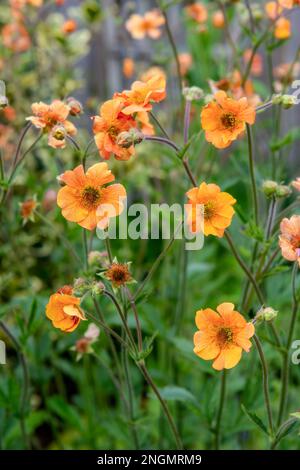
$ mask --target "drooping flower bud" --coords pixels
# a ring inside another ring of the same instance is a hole
[[[270,197],[275,196],[278,185],[278,183],[274,181],[270,180],[267,180],[263,182],[262,189],[264,193],[267,197]]]
[[[184,97],[185,97],[186,101],[194,101],[199,100],[204,97],[204,93],[202,89],[196,86],[191,86],[193,87],[184,87],[182,92]]]
[[[292,191],[289,186],[285,185],[278,185],[275,192],[276,196],[276,197],[281,198],[286,197],[290,195]]]
[[[70,98],[67,98],[66,103],[69,107],[70,109],[70,113],[72,116],[76,116],[82,113],[83,111],[83,107],[81,103],[76,99],[72,97],[68,97]]]
[[[260,323],[264,321],[268,322],[270,321],[272,321],[277,317],[278,313],[279,312],[270,307],[262,307],[257,313],[255,317],[255,321],[256,323]]]
[[[144,134],[139,130],[135,128],[132,128],[128,131],[124,131],[119,134],[116,141],[117,145],[123,148],[129,148],[133,145],[136,145],[140,143],[144,140]]]
[[[51,136],[55,139],[59,141],[63,141],[65,138],[67,134],[67,132],[64,126],[59,124],[55,126],[54,126],[51,132]]]

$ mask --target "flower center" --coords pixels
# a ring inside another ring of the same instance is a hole
[[[92,208],[96,206],[99,201],[100,197],[100,192],[98,189],[91,186],[89,186],[85,188],[84,189],[81,196],[84,207],[88,208]]]
[[[221,116],[221,121],[223,125],[226,129],[231,129],[235,127],[236,123],[236,116],[232,113],[226,113]]]
[[[214,214],[215,210],[213,202],[210,201],[205,204],[204,205],[204,218],[207,219],[211,219]]]
[[[112,126],[110,127],[108,132],[111,137],[115,137],[119,134],[119,130],[116,126]]]
[[[219,330],[217,337],[218,337],[218,341],[222,344],[231,343],[233,339],[233,334],[231,329],[227,327],[224,327]]]

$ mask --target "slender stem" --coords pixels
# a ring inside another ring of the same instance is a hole
[[[224,234],[233,253],[238,263],[247,276],[249,280],[252,284],[259,300],[262,305],[264,304],[264,298],[255,278],[245,263],[240,256],[236,249],[234,245],[234,243],[229,233],[225,231]]]
[[[72,245],[67,238],[66,238],[60,233],[56,230],[54,226],[47,218],[42,215],[39,211],[35,210],[34,212],[37,217],[44,223],[51,228],[51,229],[54,233],[62,242],[68,249],[74,258],[82,265],[82,260],[74,249]]]
[[[252,49],[252,53],[247,65],[245,72],[242,78],[242,87],[244,88],[250,74],[254,58],[257,51],[260,46],[268,35],[269,33],[269,26],[266,31],[264,31],[262,35],[258,39]]]
[[[182,162],[185,170],[190,180],[194,187],[197,187],[198,185],[196,180],[195,179],[189,166],[189,164],[186,158],[183,158]]]
[[[254,338],[254,340],[260,359],[262,367],[263,379],[263,385],[265,402],[268,418],[269,427],[272,437],[274,434],[273,419],[270,399],[269,392],[269,383],[268,368],[263,350],[259,339],[255,333]]]
[[[161,131],[164,135],[166,139],[170,140],[170,138],[168,134],[164,128],[154,114],[150,111],[149,113],[151,117],[157,126]]]
[[[177,449],[183,449],[183,446],[177,429],[174,421],[167,405],[165,401],[162,397],[158,389],[152,379],[144,363],[138,363],[139,368],[143,374],[146,380],[161,404],[163,410],[170,427],[171,430],[174,436],[176,443]]]
[[[252,188],[252,192],[254,211],[254,219],[257,226],[258,224],[258,200],[256,182],[255,178],[254,165],[253,143],[252,134],[251,128],[249,124],[246,124],[247,132],[248,145],[249,157],[249,167],[251,182]]]
[[[178,84],[179,94],[181,98],[182,96],[182,81],[179,58],[176,44],[171,30],[166,11],[162,9],[162,13],[165,19],[165,26],[168,38],[171,46],[175,61],[176,65]]]
[[[222,373],[221,382],[220,396],[219,405],[217,416],[215,431],[215,449],[219,451],[220,445],[221,423],[224,406],[225,401],[226,389],[226,369],[223,369]]]
[[[129,300],[130,305],[132,310],[134,314],[136,325],[137,334],[138,342],[138,346],[139,352],[142,352],[143,348],[142,332],[139,317],[134,299],[130,291],[126,285],[125,287],[125,292]]]
[[[289,364],[290,350],[293,338],[297,315],[299,303],[296,293],[296,278],[298,270],[298,263],[297,260],[294,264],[292,275],[292,313],[288,332],[288,336],[286,346],[286,350],[284,355],[281,380],[282,380],[280,403],[277,425],[278,423],[278,427],[282,422],[285,413],[287,402],[289,379]]]
[[[110,264],[113,262],[113,258],[110,242],[110,240],[108,236],[108,232],[106,238],[105,236],[105,241],[106,251],[107,251]]]
[[[187,99],[185,107],[184,122],[184,144],[187,144],[189,137],[190,116],[191,110],[191,101]]]
[[[148,283],[149,283],[160,264],[173,244],[177,233],[181,228],[184,222],[180,222],[174,231],[173,235],[164,249],[156,259],[150,269],[147,275],[137,290],[134,296],[135,301],[137,298],[142,292]]]
[[[4,323],[5,322],[0,321],[0,327],[4,332],[10,339],[14,345],[17,351],[23,372],[23,384],[22,391],[20,399],[20,426],[23,440],[25,448],[30,448],[30,439],[27,434],[25,420],[26,412],[26,408],[28,403],[29,397],[29,389],[30,385],[29,372],[27,362],[25,356],[22,351],[22,348],[19,342]]]
[[[274,221],[276,213],[276,207],[277,203],[276,198],[273,197],[270,202],[268,218],[266,230],[266,234],[265,237],[268,241],[271,235],[274,223]]]
[[[79,145],[74,138],[73,138],[69,135],[67,135],[67,139],[72,143],[76,150],[80,152],[81,150]]]
[[[252,11],[249,0],[245,0],[246,7],[248,11],[249,14],[250,24],[252,35],[255,31],[255,23]]]
[[[16,165],[19,158],[20,153],[23,142],[26,135],[32,125],[31,123],[28,123],[24,128],[20,136],[20,138],[17,145],[16,151],[13,162],[12,169],[12,173],[14,172],[15,168]]]
[[[105,289],[104,293],[114,304],[121,319],[125,330],[128,337],[133,347],[135,347],[134,338],[133,340],[132,334],[128,326],[126,319],[123,314],[122,310],[117,300],[113,294],[106,290]]]
[[[88,155],[88,153],[89,149],[94,142],[94,138],[92,138],[88,143],[84,151],[82,159],[82,164],[85,172],[86,166],[86,162]]]
[[[297,420],[294,418],[290,418],[280,426],[272,443],[271,444],[271,448],[269,449],[273,450],[276,448],[282,438],[285,434],[285,431]]]
[[[84,258],[84,262],[85,268],[87,271],[88,267],[88,249],[87,236],[87,232],[85,228],[83,228],[82,233],[83,246]]]
[[[175,143],[174,143],[170,140],[166,138],[157,136],[150,136],[146,135],[145,138],[146,141],[152,141],[156,142],[161,143],[170,147],[174,150],[175,150],[176,153],[179,152],[179,149]]]
[[[85,311],[87,317],[104,329],[105,332],[108,333],[115,338],[115,339],[119,341],[119,343],[123,345],[126,349],[130,349],[130,348],[127,342],[122,338],[113,330],[105,323],[101,320],[90,313]]]

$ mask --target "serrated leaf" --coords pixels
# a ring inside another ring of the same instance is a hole
[[[268,436],[270,436],[269,432],[267,428],[260,418],[256,415],[256,413],[249,411],[242,403],[241,405],[242,411],[246,414],[251,421],[257,426]]]

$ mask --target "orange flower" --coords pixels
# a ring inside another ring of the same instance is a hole
[[[30,48],[31,44],[31,40],[26,28],[19,22],[18,21],[8,24],[3,27],[1,32],[4,46],[16,53],[24,52]]]
[[[255,109],[249,104],[248,99],[244,97],[238,100],[234,100],[228,97],[224,91],[218,91],[214,96],[214,100],[209,103],[202,109],[201,116],[201,120],[202,126],[205,131],[206,140],[218,148],[226,148],[244,132],[247,123],[252,125],[255,121]]]
[[[209,308],[197,311],[195,320],[198,330],[194,336],[194,351],[196,355],[205,360],[214,360],[212,367],[216,370],[230,369],[236,366],[240,360],[243,350],[249,352],[251,346],[250,338],[254,335],[255,331],[253,323],[247,322],[239,312],[234,310],[234,304],[226,302],[221,304],[216,308],[217,312]]]
[[[260,54],[256,53],[253,57],[251,68],[251,73],[256,76],[262,75],[261,74],[263,70],[263,64],[262,57]],[[244,52],[243,56],[245,64],[248,64],[252,56],[252,49],[248,49]]]
[[[212,16],[212,23],[215,28],[217,28],[221,29],[224,27],[225,21],[224,15],[222,11],[220,10],[216,11],[215,11]]]
[[[279,245],[282,252],[282,256],[286,259],[290,261],[298,261],[300,267],[300,215],[294,215],[289,219],[285,218],[281,221],[280,228],[281,233],[279,237]]]
[[[34,221],[34,210],[36,209],[37,205],[37,203],[35,199],[28,199],[20,204],[20,210],[24,225],[28,220]]]
[[[59,100],[55,100],[49,105],[42,102],[32,104],[31,109],[32,107],[33,116],[26,117],[26,120],[31,121],[34,126],[38,128],[43,129],[45,133],[48,133],[48,143],[51,147],[58,148],[64,148],[66,141],[65,139],[67,135],[73,136],[77,132],[75,127],[67,118],[70,112],[70,108],[66,104]]]
[[[128,79],[132,77],[134,73],[135,69],[135,64],[132,58],[128,57],[125,57],[123,61],[123,75]]]
[[[187,192],[188,202],[186,206],[187,216],[187,221],[190,228],[191,232],[195,233],[203,230],[204,236],[213,235],[218,237],[222,237],[226,228],[230,226],[232,218],[234,214],[234,210],[232,206],[237,202],[228,192],[221,192],[220,187],[215,184],[207,184],[204,182],[200,184],[199,188],[195,187]],[[204,225],[202,222],[202,205],[203,207],[203,219]]]
[[[194,3],[190,5],[188,5],[185,9],[187,14],[198,23],[203,23],[207,21],[208,16],[207,9],[204,4],[200,3]]]
[[[123,98],[124,102],[124,107],[121,112],[128,115],[138,112],[150,111],[152,108],[151,102],[159,102],[163,100],[166,96],[166,81],[164,75],[158,74],[160,75],[155,75],[146,81],[135,81],[132,85],[130,90],[126,90],[119,94],[116,92],[115,97]]]
[[[109,218],[117,216],[122,212],[124,199],[126,198],[126,189],[120,184],[115,184],[105,187],[106,184],[114,181],[115,177],[108,168],[107,163],[102,162],[91,166],[85,174],[82,164],[78,166],[73,170],[67,171],[59,177],[60,182],[67,184],[59,190],[57,197],[57,204],[62,210],[62,214],[68,221],[75,222],[88,230],[92,230],[97,226],[103,230],[108,226]]]
[[[294,5],[294,3],[297,3],[293,0],[278,0],[278,2],[283,8],[292,9]]]
[[[300,192],[300,177],[297,177],[296,180],[292,181],[292,183],[291,183],[294,188],[298,191]]]
[[[158,39],[161,35],[161,30],[159,29],[165,22],[164,17],[156,10],[151,10],[153,11],[146,12],[144,16],[136,14],[131,15],[125,24],[126,28],[133,38],[140,40],[148,36],[153,39]]]
[[[153,66],[151,67],[141,74],[140,79],[141,81],[146,82],[150,79],[154,77],[160,75],[166,82],[166,74],[164,71],[164,70],[157,66]]]
[[[80,307],[80,298],[73,296],[73,290],[71,286],[65,286],[58,290],[57,293],[51,295],[48,303],[46,307],[46,316],[51,320],[54,327],[59,329],[65,332],[71,332],[75,330],[78,326],[81,320],[86,320],[83,310]]]
[[[62,32],[65,34],[70,34],[77,30],[77,24],[75,20],[71,19],[69,19],[64,22],[62,26]]]
[[[276,20],[282,12],[283,10],[282,6],[275,0],[276,1],[270,1],[265,4],[265,10],[268,17],[272,20]]]
[[[179,63],[180,67],[180,72],[182,76],[185,76],[190,69],[192,65],[193,61],[191,54],[187,53],[180,53],[178,56]]]
[[[104,277],[111,281],[111,282],[114,287],[119,287],[127,284],[133,281],[133,279],[129,270],[129,266],[128,263],[123,263],[113,262],[108,269],[104,274]]]
[[[93,131],[95,135],[95,141],[100,154],[105,159],[109,159],[112,153],[117,160],[127,160],[134,154],[134,147],[133,145],[128,148],[123,148],[117,144],[118,135],[122,132],[137,126],[135,120],[130,116],[124,114],[124,100],[121,98],[115,98],[107,101],[100,107],[100,115],[93,118]]]
[[[287,39],[291,36],[291,23],[288,19],[284,18],[280,18],[276,21],[275,25],[274,36],[278,39],[282,39],[280,40]]]

